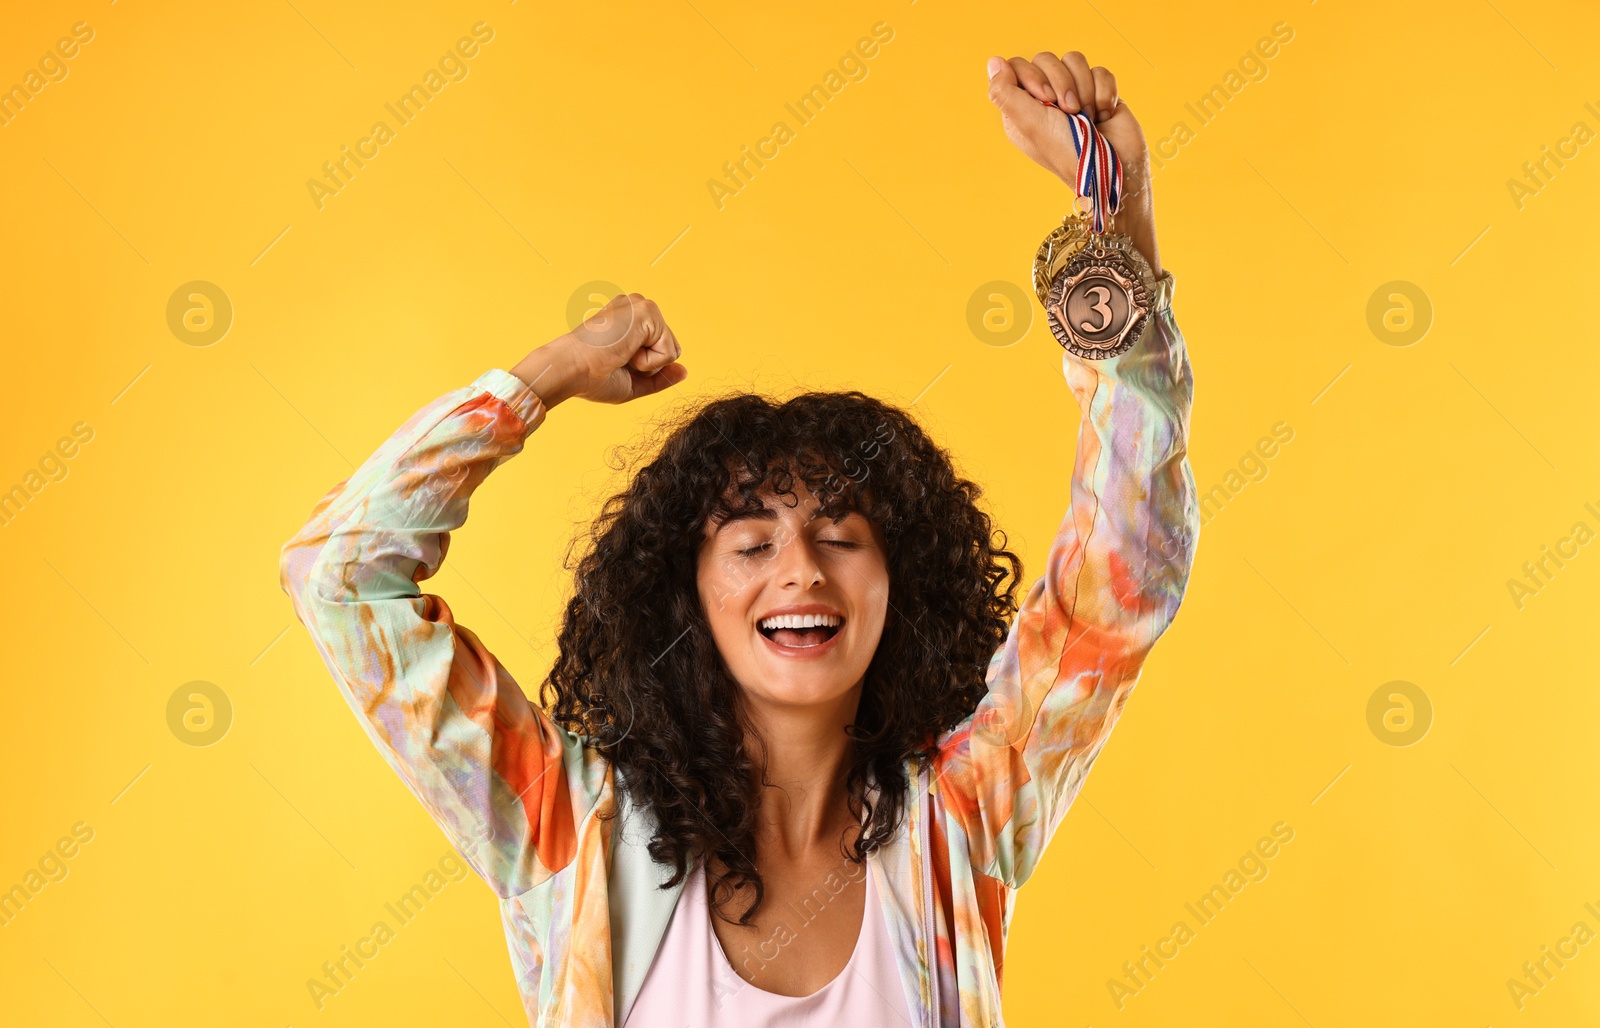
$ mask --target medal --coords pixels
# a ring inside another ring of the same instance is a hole
[[[1035,291],[1046,310],[1052,334],[1071,353],[1086,360],[1115,357],[1134,346],[1149,321],[1155,285],[1149,264],[1127,236],[1113,233],[1113,215],[1121,205],[1123,183],[1120,157],[1085,114],[1066,112],[1078,157],[1075,211],[1047,236],[1035,257],[1033,276]]]
[[[1082,218],[1072,213],[1063,217],[1062,224],[1054,229],[1041,244],[1035,258],[1032,274],[1033,287],[1040,303],[1048,308],[1050,301],[1049,294],[1053,283],[1068,261],[1082,249],[1088,238],[1089,233],[1088,226]]]

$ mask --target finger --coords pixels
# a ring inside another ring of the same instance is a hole
[[[646,375],[630,370],[633,392],[633,399],[659,392],[686,379],[688,374],[686,366],[675,362],[662,367],[656,374]]]
[[[1057,97],[1053,88],[1043,72],[1026,59],[1019,57],[1012,57],[1010,63],[1015,72],[1019,85],[1030,95],[1040,102],[1055,102]]]
[[[990,59],[990,68],[994,69],[989,81],[989,99],[1007,116],[1014,119],[1025,119],[1033,113],[1031,109],[1038,109],[1038,103],[1019,83],[1015,67],[1003,58],[995,57]]]
[[[1096,116],[1094,79],[1086,59],[1080,51],[1071,51],[1062,55],[1062,63],[1072,76],[1074,90],[1080,102],[1079,110],[1093,120]]]
[[[1057,99],[1057,103],[1064,111],[1073,112],[1078,110],[1079,101],[1071,72],[1067,69],[1059,57],[1052,53],[1045,52],[1037,55],[1033,61],[1034,66],[1041,70],[1050,83]]]
[[[995,86],[1016,86],[1015,72],[1006,60],[998,56],[991,56],[986,63],[986,71],[991,91],[991,99],[994,99]]]
[[[628,361],[629,367],[651,376],[675,360],[682,351],[675,336],[652,303],[650,312],[641,315],[641,328],[644,334],[639,348]]]
[[[660,355],[659,359],[652,358],[650,373],[662,369],[678,359],[682,351],[681,347],[672,329],[663,323],[659,339],[652,345],[652,349]]]
[[[1094,82],[1095,94],[1096,121],[1102,121],[1114,114],[1119,102],[1116,80],[1110,71],[1100,65],[1091,69]]]

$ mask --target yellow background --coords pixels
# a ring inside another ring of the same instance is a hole
[[[1184,118],[1195,135],[1155,176],[1160,239],[1194,366],[1193,473],[1209,491],[1281,420],[1295,436],[1204,528],[1187,601],[1039,874],[1020,896],[1004,971],[1008,1018],[1017,1025],[1575,1025],[1600,1019],[1600,945],[1587,945],[1519,1012],[1505,983],[1600,905],[1594,622],[1600,550],[1590,544],[1519,610],[1505,583],[1599,504],[1592,277],[1600,149],[1590,144],[1519,210],[1506,183],[1600,104],[1595,14],[1585,3],[1174,3],[884,4],[550,3],[61,3],[7,4],[0,86],[20,79],[80,19],[96,35],[0,135],[4,369],[0,488],[19,483],[72,424],[87,420],[95,436],[5,528],[6,792],[0,887],[20,880],[76,821],[96,834],[0,934],[0,987],[10,1023],[74,1025],[516,1024],[522,1020],[493,896],[475,877],[448,887],[320,1012],[305,987],[450,848],[358,728],[277,585],[277,552],[322,495],[421,404],[561,333],[574,289],[600,279],[657,299],[685,346],[689,391],[857,387],[913,407],[976,479],[1035,577],[1064,506],[1078,417],[1040,311],[1016,346],[988,346],[967,325],[968,298],[994,279],[1025,285],[1035,245],[1065,210],[1068,189],[1009,145],[985,93],[984,58],[1076,49],[1110,68],[1153,139]],[[676,396],[619,407],[565,405],[480,495],[434,588],[533,690],[552,658],[565,543],[617,481],[605,460]],[[495,39],[321,211],[305,186],[479,20]],[[880,20],[895,34],[854,82],[719,211],[706,185]],[[1105,983],[1158,938],[1280,820],[1294,841],[1120,1011]],[[168,697],[195,679],[216,683],[234,706],[229,734],[209,748],[186,745],[167,725]],[[1368,297],[1393,279],[1417,284],[1432,300],[1431,330],[1414,346],[1388,346],[1367,325]],[[236,311],[221,342],[191,347],[167,327],[167,298],[192,279],[220,285]],[[1368,726],[1368,697],[1396,679],[1418,685],[1434,708],[1427,736],[1397,748]],[[1206,127],[1185,111],[1281,20],[1295,35]]]

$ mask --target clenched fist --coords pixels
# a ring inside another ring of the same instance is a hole
[[[548,409],[575,395],[595,402],[617,404],[649,395],[685,380],[688,369],[678,361],[682,349],[656,303],[637,293],[618,295],[570,332],[534,350],[511,370],[531,387]]]
[[[1116,232],[1128,234],[1158,277],[1163,274],[1155,244],[1148,149],[1141,126],[1119,94],[1115,77],[1104,66],[1090,66],[1082,52],[1071,51],[1060,56],[1044,51],[1032,59],[991,57],[987,63],[989,98],[1000,111],[1005,134],[1025,154],[1070,185],[1075,185],[1078,157],[1065,111],[1087,115],[1119,155],[1123,169],[1123,201],[1115,220]]]

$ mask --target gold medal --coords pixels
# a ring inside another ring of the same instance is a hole
[[[1050,290],[1057,277],[1068,261],[1082,249],[1089,236],[1089,228],[1082,215],[1068,214],[1062,218],[1062,223],[1047,235],[1037,251],[1032,270],[1032,283],[1039,302],[1048,308]]]

